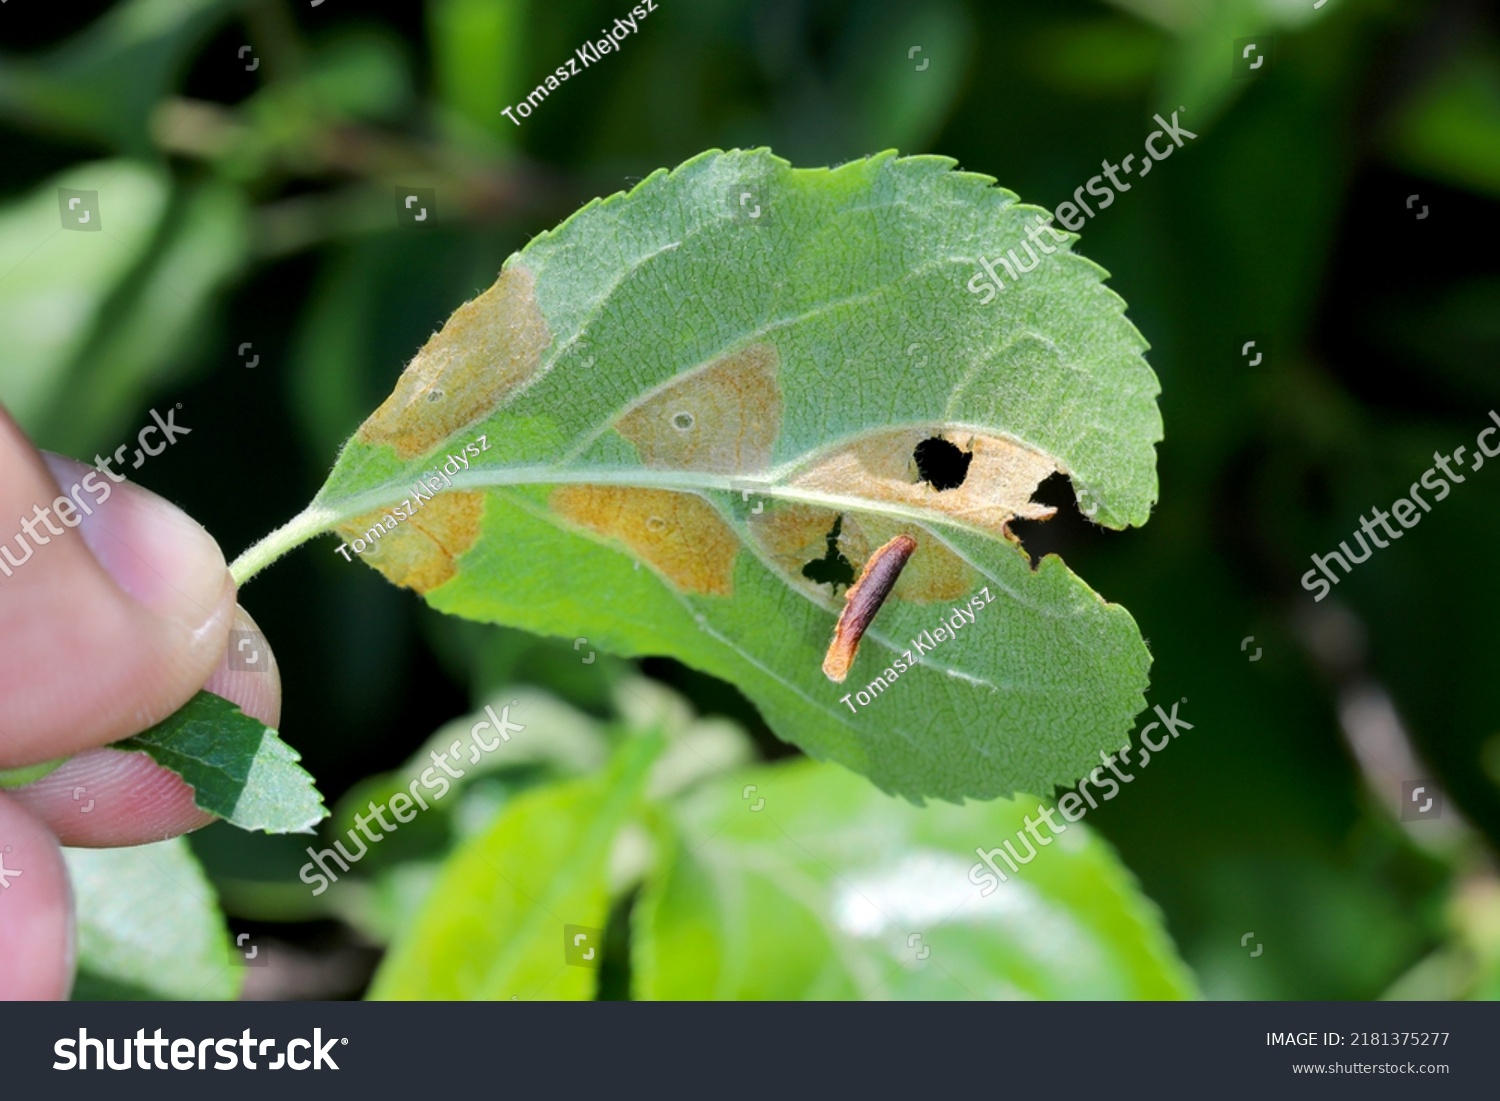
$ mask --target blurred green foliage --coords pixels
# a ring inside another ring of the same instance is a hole
[[[77,947],[78,970],[73,997],[80,1000],[155,999],[220,999],[233,997],[240,987],[242,971],[231,962],[236,956],[223,929],[214,892],[185,839],[177,838],[121,850],[79,849],[64,850],[78,916]]]
[[[496,115],[624,11],[624,1],[459,0],[312,8],[283,1],[131,0],[0,11],[0,125],[0,398],[42,446],[84,456],[113,449],[158,406],[179,403],[193,435],[136,476],[181,504],[235,553],[310,500],[341,441],[388,391],[402,364],[458,303],[489,284],[504,257],[579,205],[708,148],[767,145],[797,165],[832,164],[884,148],[945,154],[1049,208],[1143,141],[1153,112],[1178,110],[1199,139],[1089,222],[1077,250],[1108,267],[1163,383],[1160,505],[1145,529],[1103,534],[1070,510],[1023,533],[1032,553],[1053,551],[1136,617],[1154,652],[1152,700],[1188,699],[1195,732],[1090,819],[1154,903],[1197,982],[1158,978],[1156,986],[1016,984],[1037,996],[1197,989],[1216,998],[1494,997],[1500,990],[1500,899],[1492,858],[1500,827],[1497,534],[1500,474],[1483,469],[1315,606],[1297,581],[1309,564],[1481,427],[1500,396],[1500,277],[1480,235],[1500,197],[1500,41],[1490,12],[1455,0],[1296,5],[1266,0],[1062,0],[1045,4],[876,0],[663,0],[638,33],[515,125]],[[332,800],[400,767],[442,725],[502,693],[543,692],[624,739],[617,686],[635,674],[606,655],[585,666],[566,640],[541,640],[445,619],[317,544],[275,566],[243,595],[277,650],[286,685],[283,731]],[[296,879],[305,844],[211,828],[191,840],[232,922],[284,946],[399,942],[467,850],[569,800],[569,784],[605,783],[604,752],[580,771],[545,762],[477,779],[410,849],[381,853],[319,899]],[[667,880],[605,879],[607,949],[596,992],[818,996],[872,990],[807,980],[838,922],[814,902],[801,910],[794,949],[772,954],[685,912],[706,873],[699,853]],[[918,830],[956,859],[999,840],[942,808],[889,807],[827,766],[783,766],[826,815],[806,825],[814,839],[856,820],[871,832]],[[1008,957],[1063,918],[1045,914],[967,947],[932,933],[933,959],[963,958],[963,989],[924,984],[887,956],[883,996],[993,996]],[[733,720],[763,758],[787,754],[736,691],[662,661],[643,663],[704,718]],[[743,786],[733,758],[656,807],[661,830],[715,822]],[[1393,767],[1357,699],[1371,684],[1386,693],[1419,764]],[[1448,797],[1439,822],[1400,822],[1401,781],[1436,778]],[[61,229],[56,188],[98,191],[102,233]],[[437,223],[417,230],[397,225],[395,188],[435,187]],[[1235,39],[1274,35],[1269,68],[1236,78]],[[677,986],[662,930],[716,976]],[[714,859],[756,847],[742,810]],[[229,996],[235,984],[204,963],[203,987],[187,996]],[[87,989],[141,994],[137,976],[124,974]],[[1239,352],[1249,338],[1270,352],[1253,368]],[[1102,921],[1108,904],[1083,898],[1078,913]],[[365,975],[313,991],[359,993]],[[777,969],[746,982],[745,959]],[[276,972],[247,968],[247,992]],[[514,854],[516,875],[547,874]],[[736,920],[778,912],[750,902]]]

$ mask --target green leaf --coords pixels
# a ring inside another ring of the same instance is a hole
[[[525,5],[519,0],[433,0],[426,9],[434,75],[443,106],[451,113],[447,120],[460,137],[482,132],[503,148],[514,145],[514,125],[502,112],[510,106],[530,67],[524,25]]]
[[[364,560],[446,612],[560,636],[625,655],[666,654],[739,685],[780,735],[908,797],[983,798],[1070,783],[1119,740],[1142,705],[1150,658],[1129,613],[1104,601],[1051,555],[1034,571],[1007,524],[1052,515],[1030,496],[1048,474],[1067,473],[1088,514],[1109,528],[1144,523],[1156,496],[1157,380],[1141,356],[1145,345],[1094,264],[1043,238],[1035,268],[987,299],[970,291],[982,258],[1025,249],[1039,211],[943,158],[882,155],[830,169],[797,170],[765,151],[709,153],[582,211],[508,260],[495,286],[453,314],[347,446],[311,507],[234,564],[240,582],[288,547],[331,527]],[[847,685],[831,684],[819,668],[844,600],[826,571],[841,561],[847,576],[896,533],[912,534],[919,546],[866,639]],[[935,436],[972,455],[961,485],[940,490],[918,477],[916,446]]]
[[[108,448],[135,431],[131,412],[168,379],[180,375],[208,329],[214,301],[225,282],[239,271],[246,258],[248,235],[245,199],[233,188],[215,181],[180,188],[173,194],[156,237],[143,261],[122,283],[108,307],[97,320],[92,342],[71,366],[67,384],[41,428],[44,437],[66,452],[92,454],[102,436]],[[115,207],[107,190],[100,195],[107,216]]]
[[[1201,4],[1193,0],[1110,0],[1114,5],[1159,26],[1177,36],[1176,48],[1163,69],[1163,86],[1157,97],[1162,105],[1185,105],[1178,109],[1191,112],[1188,122],[1196,132],[1205,133],[1228,106],[1256,82],[1234,67],[1237,51],[1242,52],[1249,39],[1256,38],[1260,54],[1276,51],[1272,36],[1289,43],[1293,34],[1306,32],[1320,21],[1331,16],[1337,6],[1318,9],[1309,4],[1287,3],[1282,0],[1221,0],[1212,4]]]
[[[1161,925],[1160,917],[1109,848],[1081,823],[1070,824],[1028,863],[985,896],[969,875],[978,847],[989,850],[1008,840],[1024,855],[1015,837],[1031,804],[1006,802],[918,808],[881,794],[841,771],[803,762],[745,772],[687,795],[672,814],[681,840],[663,857],[670,869],[643,892],[634,915],[635,996],[654,999],[1147,999],[1193,997],[1195,985]]]
[[[137,265],[167,207],[168,191],[166,173],[130,161],[103,161],[70,169],[0,210],[0,332],[9,351],[0,364],[0,396],[19,422],[33,431],[63,393],[73,365],[82,359],[97,318],[114,292]],[[108,222],[108,233],[62,230],[59,188],[99,193],[98,223]]]
[[[77,910],[78,974],[73,993],[74,1000],[187,999],[234,999],[243,973],[234,964],[227,930],[212,889],[183,837],[165,841],[124,849],[63,849]]]
[[[662,745],[660,737],[642,736],[628,741],[610,769],[599,777],[551,787],[517,798],[486,833],[459,849],[447,863],[420,916],[395,943],[376,976],[370,996],[375,999],[589,999],[595,990],[596,968],[565,961],[565,925],[603,930],[609,906],[608,861],[618,831],[638,806],[649,769]]]
[[[1500,61],[1492,48],[1472,42],[1461,56],[1436,70],[1423,88],[1400,108],[1387,131],[1386,143],[1400,168],[1421,174],[1489,196],[1500,196]]]
[[[196,807],[244,829],[276,833],[304,833],[328,814],[310,775],[299,766],[300,756],[263,722],[245,715],[234,703],[201,690],[181,709],[151,729],[114,744],[115,749],[146,752],[155,762],[178,773],[194,790]]]
[[[109,143],[142,156],[154,153],[150,130],[152,112],[168,95],[194,49],[239,4],[237,0],[124,0],[40,59],[0,57],[0,115],[47,132]]]
[[[137,162],[118,160],[83,164],[55,177],[0,212],[0,342],[11,351],[0,364],[0,397],[24,428],[47,447],[71,453],[111,452],[122,434],[140,427],[132,422],[148,392],[184,362],[185,352],[202,332],[214,295],[245,260],[247,238],[244,199],[230,187],[213,182],[171,188],[166,172]],[[58,189],[95,193],[88,227],[65,229]]]
[[[518,771],[524,776],[553,772],[566,776],[590,774],[606,765],[610,754],[598,721],[546,692],[519,685],[497,693],[474,712],[444,724],[398,769],[365,777],[341,796],[323,833],[335,837],[355,829],[358,816],[369,816],[369,803],[386,804],[393,795],[415,788],[424,772],[431,772],[441,753],[453,757],[463,774],[446,781],[450,785],[442,800],[361,861],[359,868],[362,873],[377,872],[391,864],[443,848],[453,833],[475,832],[488,825],[489,814],[471,824],[473,816],[464,812],[467,789],[478,781]],[[484,707],[489,707],[500,720],[522,728],[505,731],[502,742]],[[487,739],[495,749],[480,752]]]

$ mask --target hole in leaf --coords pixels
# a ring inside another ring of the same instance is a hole
[[[839,515],[826,536],[826,551],[824,557],[805,563],[801,573],[816,584],[830,584],[835,594],[840,586],[847,588],[854,583],[855,573],[852,564],[838,549],[843,517]]]
[[[432,389],[427,395],[427,400],[429,403],[440,401],[444,395],[442,390],[438,389]]]
[[[1042,558],[1049,554],[1056,554],[1067,560],[1088,550],[1099,547],[1113,534],[1097,526],[1079,508],[1071,479],[1068,475],[1058,472],[1049,476],[1039,484],[1033,496],[1035,503],[1056,508],[1057,514],[1049,520],[1012,520],[1008,526],[1010,533],[1020,541],[1035,570]]]
[[[927,482],[940,491],[958,488],[965,481],[973,455],[973,451],[965,452],[947,440],[937,437],[931,437],[918,443],[913,452],[913,459],[917,467],[919,480]]]
[[[692,414],[687,412],[679,412],[672,417],[672,423],[675,429],[685,432],[690,430],[694,427],[695,420]]]

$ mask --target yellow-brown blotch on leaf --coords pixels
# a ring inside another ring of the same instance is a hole
[[[679,589],[696,594],[728,596],[733,591],[733,569],[739,546],[737,537],[711,505],[695,494],[611,486],[561,486],[549,496],[552,510],[575,524],[623,543],[632,553],[655,568]]]
[[[635,446],[647,467],[734,473],[754,473],[768,468],[781,421],[782,400],[776,377],[777,357],[775,349],[765,344],[755,344],[719,359],[682,377],[619,418],[614,427]]]
[[[456,560],[478,540],[484,509],[485,493],[472,491],[449,491],[438,494],[404,520],[396,521],[389,511],[370,513],[353,519],[335,529],[346,540],[364,539],[368,546],[359,556],[394,583],[423,594],[451,579],[457,572]],[[377,527],[381,534],[371,538]]]
[[[808,563],[827,556],[827,540],[836,519],[843,515],[836,546],[855,572],[880,545],[899,532],[916,530],[910,524],[877,516],[794,503],[769,507],[748,517],[751,537],[788,580],[805,588],[820,587],[802,571]],[[975,590],[979,575],[937,538],[924,539],[921,552],[911,558],[890,596],[894,599],[925,603],[955,600]],[[832,591],[824,588],[825,595],[832,596]]]
[[[1008,522],[1013,519],[1048,519],[1057,510],[1031,501],[1032,495],[1043,480],[1060,468],[1055,458],[1012,440],[955,429],[944,430],[939,436],[972,455],[963,484],[941,491],[917,477],[913,455],[918,444],[935,433],[921,428],[901,428],[868,435],[825,456],[793,476],[789,485],[844,497],[858,497],[944,513],[960,521],[1006,535]]]
[[[506,269],[489,289],[454,312],[446,324],[419,351],[397,381],[392,393],[361,426],[355,437],[366,444],[389,444],[403,461],[428,452],[459,429],[495,411],[511,394],[533,377],[552,338],[536,300],[532,273],[517,263]]]

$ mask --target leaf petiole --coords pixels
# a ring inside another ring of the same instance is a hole
[[[248,548],[230,565],[229,570],[237,586],[242,586],[252,577],[280,557],[301,544],[331,528],[341,519],[338,515],[320,506],[310,505],[285,524]]]

